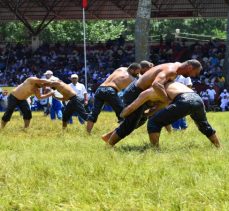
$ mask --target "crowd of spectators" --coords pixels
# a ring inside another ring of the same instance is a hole
[[[41,45],[37,50],[32,51],[31,47],[20,44],[14,45],[9,44],[0,49],[0,86],[15,86],[21,83],[28,77],[33,76],[42,77],[46,70],[52,70],[55,76],[61,79],[67,83],[70,83],[70,76],[74,73],[78,74],[81,83],[85,83],[84,78],[85,71],[84,66],[83,46],[75,44],[57,44],[52,45],[46,44]],[[166,41],[151,45],[150,50],[150,61],[156,65],[162,63],[179,61],[182,62],[189,59],[197,59],[203,64],[203,70],[199,78],[192,79],[194,89],[202,96],[209,110],[216,105],[220,108],[222,103],[226,105],[222,110],[228,110],[229,93],[224,97],[220,94],[228,91],[224,87],[223,67],[225,52],[225,46],[222,42],[212,41],[203,43],[197,42],[189,44],[184,40],[180,41]],[[114,41],[110,41],[106,43],[100,43],[92,45],[87,45],[87,66],[88,86],[89,92],[93,93],[96,89],[109,75],[115,69],[121,66],[127,66],[134,61],[134,50],[133,43],[126,42],[122,37]]]

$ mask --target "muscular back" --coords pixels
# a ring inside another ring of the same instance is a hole
[[[65,101],[66,100],[67,100],[75,95],[76,95],[75,91],[67,84],[61,81],[58,81],[56,87],[55,85],[56,90],[62,94]]]
[[[109,86],[114,88],[118,91],[119,91],[126,88],[135,78],[132,76],[127,72],[127,68],[123,67],[117,69],[106,79],[107,80],[100,85],[101,86]]]
[[[34,82],[33,84],[33,79],[35,79],[35,77],[32,77],[25,80],[25,81],[14,89],[13,88],[12,95],[14,95],[17,99],[21,100],[25,100],[29,97],[35,93],[35,91],[39,88]]]
[[[193,92],[193,90],[185,85],[178,82],[170,82],[172,83],[167,83],[165,86],[166,91],[170,99],[173,100],[176,96],[180,94]]]
[[[165,89],[170,99],[170,100],[174,100],[175,97],[180,94],[194,92],[193,90],[185,85],[178,82],[170,82],[166,84],[165,85]],[[161,100],[160,98],[154,90],[153,88],[150,88],[151,91],[150,96],[150,101],[155,102],[155,101],[159,101]]]
[[[154,81],[157,76],[161,73],[165,74],[167,82],[175,79],[176,77],[176,71],[180,65],[181,64],[177,62],[175,63],[169,63],[163,64],[153,67],[141,76],[138,80],[136,84],[138,87],[144,90],[150,87]]]

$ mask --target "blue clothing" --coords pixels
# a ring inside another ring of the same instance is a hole
[[[172,123],[172,127],[175,129],[179,130],[182,129],[186,129],[187,127],[186,118],[185,117],[180,119],[179,119],[176,121]]]
[[[52,104],[50,110],[50,114],[51,120],[53,120],[57,118],[60,120],[61,120],[63,116],[62,111],[62,103],[58,100],[54,98],[52,98]]]

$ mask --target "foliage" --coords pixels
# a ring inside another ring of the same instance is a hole
[[[179,28],[181,31],[181,33],[185,33],[203,35],[208,35],[214,37],[222,38],[226,38],[226,19],[214,19],[194,18],[192,19],[178,19],[174,20],[168,19],[158,20],[152,19],[150,27],[150,36],[155,36],[171,34],[175,34],[175,29]],[[134,30],[135,20],[106,20],[92,21],[86,20],[86,38],[88,42],[97,43],[115,39],[122,35],[128,40],[134,40]],[[83,43],[83,26],[82,21],[53,21],[41,32],[40,36],[43,41],[48,42],[54,43],[59,42],[74,42]],[[21,42],[29,39],[30,35],[22,23],[15,21],[0,25],[0,33],[3,38],[6,38],[7,41],[17,42]],[[32,23],[33,27],[36,28],[40,22],[38,21]]]
[[[26,40],[27,32],[26,34],[26,29],[22,23],[18,21],[13,21],[15,22],[2,23],[0,26],[0,37],[2,36],[8,42],[21,42]]]
[[[221,151],[213,148],[207,139],[197,131],[195,124],[188,119],[189,126],[187,130],[182,132],[175,132],[170,135],[163,131],[161,138],[161,151],[156,151],[149,146],[145,126],[141,127],[117,145],[115,150],[106,148],[104,142],[100,140],[101,135],[117,126],[115,113],[102,113],[94,127],[92,135],[88,135],[83,127],[74,119],[75,123],[69,126],[66,131],[62,133],[60,121],[52,121],[47,117],[42,116],[42,113],[34,113],[30,130],[22,131],[23,119],[16,113],[5,129],[1,131],[0,154],[0,210],[229,210],[228,200],[229,196],[229,149],[229,144],[227,140],[229,136],[228,125],[229,113],[224,113],[208,113],[209,120],[216,129],[224,146]]]
[[[226,38],[226,26],[227,20],[225,19],[216,19],[210,18],[206,19],[202,18],[195,18],[191,19],[180,19],[174,20],[170,19],[158,20],[152,20],[151,23],[152,26],[150,31],[151,35],[164,35],[170,33],[174,34],[176,29],[180,29],[180,33],[184,33],[202,35],[215,37],[222,38]]]
[[[50,24],[41,34],[42,39],[51,42],[83,42],[83,25],[82,21],[64,21],[60,22],[58,21]],[[104,42],[110,39],[112,40],[116,39],[125,31],[124,26],[122,21],[103,20],[99,21],[87,21],[86,24],[86,40],[93,43]]]

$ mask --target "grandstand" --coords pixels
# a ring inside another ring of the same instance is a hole
[[[15,86],[22,82],[27,77],[35,75],[39,77],[48,69],[52,69],[54,74],[66,82],[69,82],[69,76],[73,73],[77,73],[84,84],[84,76],[83,49],[81,45],[71,44],[42,44],[34,51],[30,45],[14,44],[16,45],[4,45],[0,50],[0,86]],[[190,58],[196,58],[202,62],[204,70],[199,80],[194,80],[194,86],[199,93],[213,86],[217,92],[216,101],[220,93],[225,87],[223,73],[223,67],[226,50],[225,43],[221,41],[213,41],[209,38],[203,42],[197,42],[201,39],[195,35],[189,35],[180,33],[176,40],[160,43],[152,43],[150,47],[150,60],[156,64],[177,61],[183,61]],[[82,12],[81,1],[27,1],[4,1],[0,0],[0,19],[3,23],[5,21],[20,20],[25,25],[34,36],[38,35],[46,25],[53,20],[82,19]],[[88,87],[95,91],[96,89],[113,70],[120,66],[126,66],[134,61],[134,44],[122,41],[120,46],[120,40],[115,40],[111,45],[108,43],[87,46],[88,73]],[[224,0],[214,1],[198,0],[200,1],[188,0],[173,1],[171,0],[165,1],[157,0],[152,5],[151,18],[176,18],[199,17],[226,17],[227,13],[227,6]],[[138,4],[138,0],[130,1],[110,1],[92,0],[88,6],[87,11],[87,19],[126,19],[135,18]],[[37,28],[33,28],[30,22],[32,20],[41,20],[40,24]]]

